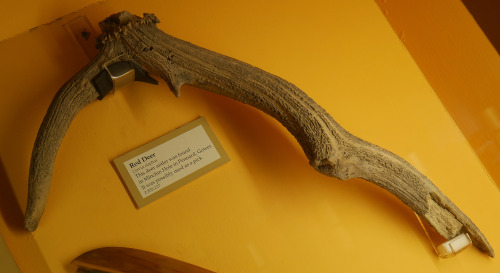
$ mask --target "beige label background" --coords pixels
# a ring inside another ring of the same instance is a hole
[[[227,162],[229,158],[207,123],[206,119],[202,117],[155,140],[131,151],[115,159],[114,163],[135,203],[138,208],[148,204],[168,193],[190,182],[200,176]]]

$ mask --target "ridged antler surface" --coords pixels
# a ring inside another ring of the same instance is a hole
[[[39,132],[33,152],[30,170],[28,205],[25,221],[26,229],[32,231],[36,229],[46,203],[51,179],[51,174],[58,148],[71,121],[79,110],[100,96],[90,81],[102,70],[102,65],[109,61],[129,61],[141,67],[148,72],[159,76],[166,81],[173,92],[179,97],[181,86],[185,84],[202,88],[256,107],[278,120],[297,139],[309,160],[310,165],[323,174],[341,179],[362,178],[388,190],[425,219],[445,238],[450,239],[464,232],[469,233],[475,245],[490,256],[494,256],[493,250],[481,232],[467,216],[463,213],[427,178],[399,156],[354,136],[341,127],[328,113],[296,86],[276,76],[245,63],[199,47],[165,34],[155,26],[159,21],[153,14],[147,14],[142,18],[123,12],[109,17],[100,24],[103,34],[100,39],[100,53],[96,59],[59,90],[46,115]]]

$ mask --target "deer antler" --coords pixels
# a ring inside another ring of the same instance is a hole
[[[482,233],[466,215],[462,212],[427,178],[399,156],[354,136],[341,127],[329,114],[296,86],[278,77],[245,63],[199,47],[166,34],[155,26],[159,21],[153,14],[145,14],[143,19],[124,11],[109,17],[99,24],[104,33],[100,38],[100,52],[93,62],[76,75],[60,89],[50,106],[39,131],[33,151],[29,179],[28,204],[25,219],[25,229],[32,231],[36,229],[46,203],[51,180],[51,174],[58,148],[72,120],[81,109],[91,102],[106,95],[97,80],[108,63],[127,62],[165,80],[176,96],[180,96],[180,87],[185,84],[199,87],[253,106],[272,116],[285,126],[301,145],[312,167],[323,174],[341,179],[362,178],[388,190],[425,219],[445,238],[450,239],[464,232],[469,233],[474,244],[493,258],[494,252]]]

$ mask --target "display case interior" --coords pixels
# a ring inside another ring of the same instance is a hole
[[[490,147],[476,146],[462,126],[459,117],[446,101],[445,94],[461,83],[460,98],[475,105],[474,92],[469,85],[482,79],[477,91],[485,91],[492,109],[482,125],[474,120],[479,112],[462,113],[482,136],[490,135],[496,123],[497,96],[492,91],[500,81],[490,70],[499,67],[498,54],[493,56],[478,27],[467,27],[465,33],[479,40],[465,44],[466,54],[449,69],[432,65],[435,55],[425,59],[429,41],[418,40],[420,32],[395,15],[407,9],[375,1],[221,1],[78,1],[64,6],[54,0],[42,8],[27,7],[25,13],[13,2],[6,9],[16,11],[20,25],[4,24],[0,46],[2,99],[0,107],[0,231],[21,272],[77,272],[71,261],[89,250],[110,246],[136,248],[174,258],[217,272],[380,272],[497,272],[500,268],[498,261],[471,247],[450,259],[439,259],[413,211],[391,194],[361,179],[343,181],[319,174],[312,168],[297,141],[279,122],[253,107],[194,87],[184,86],[178,99],[160,78],[158,86],[134,82],[89,105],[76,116],[59,148],[46,210],[37,230],[31,233],[24,230],[23,219],[26,208],[30,157],[39,126],[57,90],[92,59],[96,52],[91,45],[100,33],[98,23],[111,14],[124,10],[137,14],[154,13],[162,21],[157,26],[164,32],[206,48],[246,62],[279,76],[301,88],[351,133],[399,155],[428,177],[476,223],[494,248],[500,245],[499,222],[500,196],[496,180],[479,152],[491,153],[498,138],[489,138]],[[231,161],[138,210],[112,163],[114,159],[201,116],[205,117],[227,153]],[[457,16],[465,27],[474,22],[460,1],[447,0],[449,17]],[[472,60],[484,72],[471,72],[458,81],[451,81],[461,73],[460,60]],[[443,34],[439,43],[443,49],[450,37]],[[423,4],[414,12],[424,12]],[[428,30],[439,38],[439,31]]]

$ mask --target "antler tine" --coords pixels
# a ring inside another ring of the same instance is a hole
[[[427,221],[440,235],[449,240],[463,233],[469,233],[474,245],[490,256],[494,257],[494,251],[478,227],[447,197],[424,175],[402,158],[384,149],[360,139],[346,132],[337,138],[342,144],[340,149],[324,160],[320,161],[312,161],[311,165],[318,171],[324,174],[342,179],[362,178],[377,185],[393,194]]]
[[[59,147],[74,117],[86,106],[97,99],[102,99],[103,95],[95,87],[91,81],[103,70],[105,65],[112,61],[117,62],[124,60],[130,61],[130,55],[125,54],[124,44],[116,39],[116,32],[118,28],[123,32],[121,20],[130,21],[137,17],[125,12],[126,17],[121,17],[117,14],[106,19],[100,26],[103,32],[98,41],[99,53],[91,62],[62,86],[56,94],[47,111],[40,127],[34,145],[30,165],[28,181],[28,197],[24,223],[25,229],[29,231],[36,230],[47,202],[52,176],[52,172]]]
[[[29,171],[28,192],[28,200],[25,218],[25,228],[29,231],[34,231],[37,227],[46,204],[52,177],[52,172],[58,149],[72,121],[79,111],[99,97],[99,95],[90,81],[98,73],[105,62],[110,59],[109,50],[102,50],[91,63],[90,63],[66,83],[61,88],[56,94],[48,109],[38,132],[32,152],[31,162]]]

